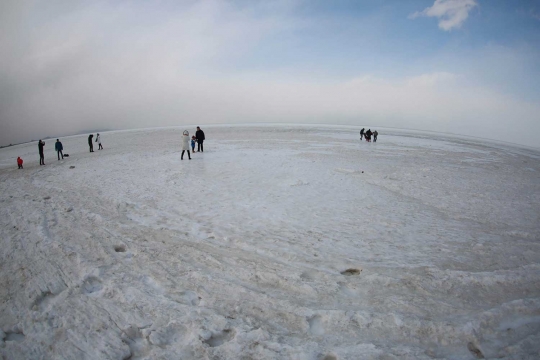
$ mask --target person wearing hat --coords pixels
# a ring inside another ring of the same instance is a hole
[[[98,150],[104,149],[103,148],[101,142],[100,134],[98,132],[96,138],[95,142],[99,143],[98,144]]]
[[[188,155],[189,160],[191,160],[190,153],[190,142],[189,133],[186,129],[183,133],[182,142],[182,147],[181,160],[183,160],[183,157],[186,150]]]

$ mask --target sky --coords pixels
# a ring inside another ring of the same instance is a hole
[[[337,124],[429,130],[474,136],[540,147],[540,1],[470,0],[323,0],[145,1],[1,0],[0,8],[0,145],[98,130],[123,129],[190,124],[269,123]]]

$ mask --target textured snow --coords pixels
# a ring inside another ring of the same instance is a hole
[[[378,143],[359,142],[358,129],[313,127],[220,127],[206,127],[205,152],[180,160],[182,128],[110,132],[102,133],[103,151],[88,152],[86,135],[62,138],[67,159],[57,162],[53,139],[47,140],[44,166],[39,166],[36,142],[0,149],[0,327],[0,355],[7,359],[55,358],[86,359],[417,359],[536,358],[540,356],[540,152],[506,145],[416,132],[380,131]],[[25,159],[24,170],[17,170],[16,156]]]

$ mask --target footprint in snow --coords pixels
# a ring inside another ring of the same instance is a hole
[[[229,341],[234,337],[236,332],[232,329],[224,329],[223,331],[215,333],[213,333],[209,339],[203,340],[204,343],[211,347],[217,347]]]
[[[92,277],[89,277],[85,280],[84,281],[82,285],[82,289],[83,293],[87,294],[91,294],[100,291],[103,287],[103,286],[99,278],[91,276]]]
[[[126,252],[126,246],[122,244],[118,245],[115,245],[114,248],[115,252]]]
[[[347,276],[359,275],[360,274],[362,270],[360,269],[353,268],[349,268],[349,269],[342,271],[341,274]]]

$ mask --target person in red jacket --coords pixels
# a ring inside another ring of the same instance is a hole
[[[23,159],[19,157],[17,159],[18,169],[23,169]]]

